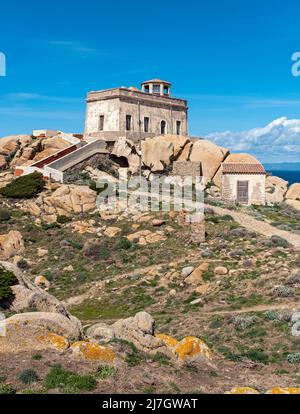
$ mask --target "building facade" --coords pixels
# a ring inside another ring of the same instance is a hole
[[[265,195],[266,173],[264,167],[260,164],[224,163],[223,162],[222,169],[222,187],[221,185],[222,200],[226,202],[247,205],[265,205],[266,201]]]
[[[142,91],[135,88],[118,88],[89,93],[87,97],[87,106],[85,128],[85,139],[90,140],[99,139],[114,140],[121,136],[125,136],[134,141],[165,134],[184,135],[188,135],[187,120],[188,109],[186,100],[171,97],[170,94],[171,83],[156,79],[142,83]]]

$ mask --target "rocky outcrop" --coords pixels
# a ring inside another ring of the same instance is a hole
[[[6,260],[11,258],[12,257],[22,253],[25,249],[23,239],[21,233],[17,231],[10,231],[8,234],[0,235],[0,259]]]
[[[285,203],[297,210],[300,210],[300,183],[295,183],[291,185],[288,190],[285,197],[286,198]]]
[[[1,172],[0,175],[0,188],[2,188],[4,187],[14,180],[15,177],[14,176],[12,172],[8,171],[4,172]]]
[[[173,143],[165,141],[161,141],[157,138],[150,139],[150,138],[142,142],[142,158],[143,164],[147,167],[153,172],[163,172],[166,166],[170,165],[173,154]]]
[[[133,317],[120,320],[110,326],[103,323],[92,326],[87,332],[87,336],[102,343],[105,343],[115,338],[131,342],[140,350],[146,353],[154,354],[158,352],[162,352],[169,353],[167,348],[162,340],[154,336],[155,322],[151,315],[145,312],[140,312]]]
[[[52,195],[45,194],[41,194],[36,201],[29,201],[24,203],[23,209],[36,217],[42,217],[43,220],[48,223],[55,222],[58,216],[65,216],[69,217],[73,214],[85,213],[94,210],[96,207],[96,203],[97,193],[86,186],[66,185],[61,185]]]
[[[114,324],[112,326],[116,338],[124,340],[131,342],[140,350],[144,352],[152,354],[154,353],[167,351],[165,346],[163,342],[158,338],[154,337],[155,321],[149,314],[145,312],[140,312],[134,317],[118,321]]]
[[[295,200],[300,201],[300,183],[295,183],[291,185],[288,190],[285,198],[288,200]]]
[[[29,308],[34,309],[40,312],[52,312],[61,314],[67,318],[71,317],[64,305],[56,298],[32,283],[27,276],[23,273],[13,264],[6,262],[0,262],[0,268],[2,267],[6,270],[13,273],[18,281],[17,285],[12,287],[14,296],[8,305],[9,309],[13,311],[21,311]]]
[[[56,347],[55,341],[57,345],[58,339],[61,339],[62,349],[68,346],[66,340],[77,340],[81,338],[81,324],[74,317],[67,317],[57,313],[33,312],[35,313],[27,313],[17,314],[0,322],[0,352],[11,353],[16,353],[22,351],[33,351]]]
[[[189,158],[191,162],[201,163],[202,167],[202,173],[206,183],[210,182],[213,178],[220,167],[224,159],[224,155],[221,149],[215,144],[207,140],[199,140],[193,144],[192,150]]]
[[[288,182],[284,180],[281,178],[274,176],[268,176],[266,179],[266,203],[268,204],[272,204],[281,203],[284,201],[284,197],[288,189]]]
[[[115,361],[116,355],[113,350],[107,347],[91,342],[79,341],[71,344],[71,349],[74,357],[85,360],[90,361],[95,361],[107,363],[111,363]]]

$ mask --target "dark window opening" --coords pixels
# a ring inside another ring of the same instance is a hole
[[[176,131],[177,135],[181,135],[181,123],[182,122],[178,121],[176,123]]]
[[[149,117],[145,117],[144,120],[144,132],[148,133],[149,131],[149,121],[150,121]]]
[[[169,95],[169,87],[168,86],[164,86],[164,95]]]
[[[150,92],[150,88],[149,85],[145,85],[144,87],[144,91],[145,93],[149,93]]]
[[[99,131],[103,131],[104,129],[104,115],[101,115],[99,119]]]
[[[126,131],[131,131],[132,123],[132,116],[130,115],[126,115]]]
[[[161,121],[161,133],[163,136],[166,132],[166,121]]]

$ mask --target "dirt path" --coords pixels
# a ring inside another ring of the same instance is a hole
[[[205,316],[210,315],[222,315],[241,314],[252,313],[269,311],[274,310],[295,310],[300,308],[300,303],[296,303],[290,304],[284,303],[286,304],[268,305],[259,305],[252,307],[245,308],[237,310],[231,310],[203,312],[200,316],[205,315]]]
[[[281,230],[265,222],[257,220],[249,215],[242,213],[219,207],[213,206],[209,206],[214,210],[216,214],[223,216],[226,215],[230,215],[238,223],[242,226],[251,231],[254,231],[258,233],[267,237],[270,237],[274,235],[278,235],[288,241],[296,250],[300,250],[300,236],[287,231]]]

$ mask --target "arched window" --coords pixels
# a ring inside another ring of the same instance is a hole
[[[161,133],[163,136],[166,132],[166,121],[162,120],[164,121],[161,121]]]

